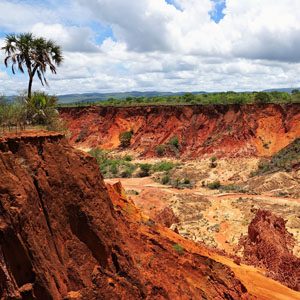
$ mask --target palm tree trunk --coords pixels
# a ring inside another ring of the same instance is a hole
[[[29,76],[28,92],[28,98],[30,99],[31,98],[32,90],[33,76]]]

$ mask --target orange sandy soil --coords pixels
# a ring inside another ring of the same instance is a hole
[[[295,237],[297,242],[294,248],[294,254],[299,257],[300,255],[300,238],[299,227],[300,199],[266,196],[268,195],[253,195],[228,193],[226,194],[211,194],[210,189],[206,192],[204,188],[184,189],[181,190],[159,184],[148,177],[147,178],[107,179],[106,182],[113,183],[120,181],[127,192],[128,197],[132,199],[137,207],[141,209],[144,213],[154,219],[157,214],[167,206],[171,207],[180,220],[177,227],[181,235],[197,242],[204,242],[207,246],[220,249],[229,254],[238,254],[236,247],[241,235],[247,234],[248,226],[256,213],[251,210],[259,208],[270,210],[287,220],[287,228]],[[216,231],[212,229],[216,226],[220,228]]]
[[[238,265],[231,259],[217,254],[216,252],[205,247],[200,247],[196,244],[182,237],[166,227],[158,226],[156,227],[161,236],[163,236],[169,239],[174,243],[179,244],[189,253],[193,254],[197,254],[209,257],[229,267],[246,287],[249,292],[260,300],[285,300],[300,299],[300,293],[292,290],[273,280],[264,276],[264,271],[260,269],[242,264]],[[132,209],[128,209],[128,205],[131,201],[122,203],[122,199],[111,197],[113,201],[114,205],[122,206],[126,205],[127,211],[129,211],[129,217],[137,221],[140,219],[145,218],[145,215],[138,210],[134,209],[134,203],[131,204]],[[144,178],[140,180],[139,184],[134,184],[133,180],[128,179],[123,181],[125,188],[141,187],[144,184],[151,189],[157,188],[157,185],[147,178]],[[110,184],[118,182],[118,180],[106,180]],[[143,234],[148,235],[147,230]]]
[[[229,266],[239,279],[247,288],[250,293],[258,299],[267,300],[276,299],[280,300],[285,299],[300,299],[300,294],[263,275],[263,270],[259,270],[255,268],[243,265],[237,265],[231,259],[221,256],[214,251],[198,245],[182,237],[171,230],[161,226],[157,226],[157,232],[160,233],[161,237],[165,237],[175,243],[182,245],[187,252],[193,254],[198,254],[207,256],[225,265]],[[50,143],[44,146],[44,150],[49,152],[46,156],[47,162],[51,161],[42,168],[48,168],[52,171],[53,167],[56,172],[55,174],[64,175],[71,167],[75,175],[78,171],[77,166],[73,164],[66,168],[65,161],[60,161],[60,154],[70,150],[69,157],[80,164],[79,175],[83,177],[81,182],[77,177],[71,178],[72,176],[65,178],[71,180],[70,186],[74,186],[73,181],[78,180],[81,184],[85,193],[87,193],[86,199],[90,199],[81,203],[79,198],[78,203],[91,206],[86,208],[93,216],[95,204],[100,210],[108,205],[105,189],[101,181],[101,176],[97,173],[93,174],[92,171],[96,169],[96,162],[88,169],[83,167],[83,162],[90,161],[87,157],[81,156],[68,146],[64,144],[55,147]],[[61,134],[39,131],[41,132],[28,132],[16,135],[12,133],[5,135],[6,142],[14,150],[17,145],[17,141],[26,137],[23,144],[23,150],[26,150],[26,157],[31,160],[30,163],[37,168],[35,158],[40,159],[38,149],[35,149],[31,146],[37,146],[36,141],[26,149],[25,143],[30,143],[30,138],[38,136],[41,143],[44,140],[61,138]],[[167,193],[174,193],[175,190],[163,187],[156,184],[148,178],[144,178],[139,181],[133,179],[123,180],[126,189],[145,190],[158,191],[165,189]],[[122,199],[112,199],[114,205],[122,206],[127,215],[133,222],[141,220],[145,218],[142,213],[138,210],[130,200],[122,203]],[[68,194],[68,199],[64,199],[60,190],[59,193],[53,200],[59,199],[58,204],[53,207],[59,210],[60,201],[70,201],[77,197],[81,197],[71,190],[70,193],[75,193],[72,197]],[[88,181],[88,183],[93,182],[97,174],[100,178],[94,181],[100,182],[101,186],[94,185],[96,190],[89,190],[84,180]],[[101,217],[89,218],[95,222],[100,222],[98,226],[99,230],[107,230],[99,220],[103,223],[103,213]],[[141,226],[141,231],[151,239],[151,233],[148,226]],[[91,199],[96,202],[94,192],[104,196],[97,203],[92,202]],[[65,233],[66,227],[58,222],[54,223],[62,227],[56,232]],[[39,177],[41,183],[47,183],[47,180],[44,180],[45,174],[41,173]],[[37,215],[36,211],[37,207],[33,204],[32,209],[31,217]],[[157,197],[154,204],[162,203],[163,198]],[[54,168],[65,167],[64,172],[60,173]],[[54,213],[52,218],[62,217],[60,213]],[[25,178],[25,183],[30,183],[33,188],[35,188],[29,179]],[[86,175],[83,171],[89,172],[89,181]],[[25,171],[20,167],[19,170],[23,175]],[[110,216],[108,213],[104,216],[110,220]],[[180,195],[186,191],[177,191]],[[43,247],[44,251],[48,250],[48,247]],[[42,240],[46,237],[43,232]],[[54,159],[55,155],[58,155],[57,160]],[[110,180],[107,182],[114,182],[117,180]],[[32,156],[32,150],[34,150],[33,154],[37,157]],[[62,188],[58,183],[57,188]],[[53,205],[50,200],[48,205]],[[71,231],[67,233],[71,236]],[[78,261],[74,260],[74,265]],[[88,252],[91,257],[92,261],[92,255]],[[28,178],[31,178],[29,173]],[[59,176],[57,182],[59,183]],[[55,259],[58,260],[54,254]],[[42,231],[37,233],[41,234]],[[151,211],[149,206],[149,212]],[[50,256],[44,256],[48,258]],[[42,272],[42,268],[39,270]],[[76,239],[74,240],[78,243]],[[85,257],[85,262],[87,261]],[[188,192],[192,193],[193,191]]]

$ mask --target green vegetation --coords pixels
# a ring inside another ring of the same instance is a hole
[[[87,102],[81,102],[66,104],[61,104],[62,107],[83,106],[99,105],[100,106],[130,106],[153,105],[222,105],[235,104],[239,105],[259,103],[259,104],[270,103],[282,104],[287,103],[300,103],[300,94],[298,90],[294,90],[291,94],[286,92],[279,92],[275,91],[271,92],[252,92],[238,93],[230,91],[229,92],[211,93],[206,94],[206,93],[193,94],[189,93],[182,95],[147,96],[134,97],[134,96],[121,99],[119,98],[111,98],[107,100],[103,100]]]
[[[173,169],[178,166],[178,164],[168,161],[163,161],[159,162],[155,164],[154,164],[152,168],[154,172],[168,172],[172,170]]]
[[[42,85],[48,84],[45,74],[48,67],[53,74],[56,74],[56,66],[59,66],[63,59],[60,47],[52,41],[40,37],[38,38],[34,37],[32,33],[23,33],[18,35],[12,34],[7,35],[5,41],[5,45],[0,49],[5,51],[6,57],[4,61],[5,66],[7,67],[10,60],[12,65],[11,68],[14,75],[15,73],[15,65],[22,74],[26,68],[29,78],[27,98],[31,99],[31,93],[34,76],[37,75]]]
[[[179,154],[180,146],[179,138],[177,136],[173,136],[166,144],[161,144],[157,146],[156,147],[155,149],[156,155],[160,157],[164,156],[168,154],[176,155],[177,156]]]
[[[120,145],[122,148],[126,148],[130,146],[132,135],[133,137],[133,130],[129,130],[131,131],[127,131],[120,133],[119,137]]]
[[[176,136],[175,136],[171,138],[169,142],[169,145],[173,148],[177,149],[178,150],[180,146],[178,137]]]
[[[271,102],[271,97],[269,93],[263,92],[259,92],[255,95],[254,99],[255,103],[262,104],[263,104]]]
[[[133,172],[138,168],[138,166],[133,164],[128,160],[128,156],[122,157],[121,156],[117,157],[111,156],[109,152],[95,148],[90,151],[90,154],[94,157],[95,157],[99,165],[102,174],[105,178],[109,178],[118,177],[127,178],[132,177]]]
[[[157,156],[161,156],[160,157],[165,155],[166,151],[166,146],[162,144],[157,146],[156,145],[155,151]]]
[[[300,163],[300,139],[298,138],[286,147],[270,158],[272,159],[261,161],[258,167],[258,170],[251,174],[252,176],[265,174],[278,172],[279,171],[291,171],[295,165],[299,165]]]
[[[216,168],[217,166],[217,157],[213,156],[215,157],[211,157],[210,160],[210,168]]]
[[[27,118],[25,106],[25,103],[19,101],[12,103],[7,103],[3,97],[0,97],[0,127],[1,125],[3,131],[6,129],[10,130],[13,128],[19,128],[21,129],[25,127]]]
[[[173,187],[174,188],[181,189],[188,188],[190,189],[194,187],[194,183],[188,178],[172,178],[172,177],[169,172],[165,172],[163,176],[159,178],[159,182],[164,185],[169,185]]]
[[[179,244],[175,244],[171,247],[173,247],[173,251],[174,249],[178,254],[183,255],[185,250],[184,247]]]
[[[213,181],[215,182],[208,183],[207,186],[209,189],[215,190],[220,188],[221,186],[221,185],[220,181]]]
[[[130,155],[120,156],[114,155],[110,152],[95,148],[88,153],[94,157],[95,157],[99,165],[101,172],[105,178],[109,178],[120,177],[124,178],[137,177],[146,177],[151,175],[157,172],[166,172],[170,171],[179,165],[171,162],[163,161],[154,164],[142,163],[135,163]]]
[[[220,185],[220,187],[218,188],[220,191],[229,192],[244,193],[247,193],[248,191],[242,187],[237,185],[231,184],[227,185]]]
[[[35,92],[30,99],[24,96],[18,97],[17,101],[12,102],[8,102],[2,97],[0,97],[0,125],[3,131],[15,129],[16,130],[21,129],[25,129],[26,126],[42,126],[44,129],[62,131],[60,130],[65,130],[64,122],[59,118],[59,114],[56,109],[57,103],[57,98],[53,96],[50,96],[42,92]]]
[[[140,168],[139,177],[146,177],[150,175],[150,173],[152,166],[151,164],[146,163],[144,164],[140,164],[139,166]]]
[[[63,59],[60,47],[52,41],[41,38],[36,38],[30,33],[23,33],[18,35],[12,34],[7,35],[5,41],[5,45],[1,48],[5,53],[4,63],[7,68],[11,62],[11,70],[14,75],[17,68],[21,73],[27,73],[29,77],[27,96],[23,95],[10,102],[0,96],[0,125],[3,131],[6,129],[10,130],[14,128],[16,130],[21,129],[25,129],[26,125],[33,126],[43,126],[43,128],[50,130],[64,130],[64,125],[59,117],[59,113],[56,109],[58,100],[56,97],[48,95],[42,92],[35,92],[32,96],[32,85],[35,74],[43,85],[48,85],[45,75],[48,67],[53,74],[56,74],[56,67],[59,66]]]
[[[164,185],[166,185],[170,183],[170,176],[168,175],[164,175],[161,179],[161,183]]]

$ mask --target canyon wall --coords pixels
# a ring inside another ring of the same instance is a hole
[[[211,258],[208,251],[184,239],[170,230],[143,216],[121,192],[121,187],[105,186],[96,161],[88,155],[71,147],[61,134],[40,132],[0,138],[0,299],[7,299],[140,299],[209,299],[256,299],[241,282],[230,267]]]
[[[88,149],[95,147],[106,149],[117,149],[120,145],[119,134],[125,131],[133,131],[130,148],[145,157],[156,156],[156,145],[167,144],[172,137],[177,136],[180,144],[179,151],[181,157],[192,158],[215,155],[220,156],[270,156],[289,144],[296,138],[300,136],[300,105],[296,104],[279,105],[273,104],[266,105],[242,105],[180,106],[146,106],[124,107],[104,107],[66,108],[60,109],[61,116],[67,123],[71,136],[71,142],[80,147]]]

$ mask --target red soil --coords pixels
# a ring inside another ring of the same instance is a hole
[[[25,134],[15,139],[11,137],[1,139],[0,144],[0,293],[0,299],[166,299],[196,299],[200,297],[208,299],[255,299],[228,266],[200,253],[201,248],[181,238],[173,232],[151,222],[140,214],[133,204],[123,196],[121,187],[105,186],[96,162],[92,157],[73,149],[61,135],[26,136]],[[179,254],[173,246],[178,242],[186,249]]]
[[[169,228],[174,224],[179,222],[179,221],[178,217],[174,214],[173,210],[169,207],[166,207],[156,215],[154,220],[158,223]]]
[[[271,277],[279,281],[293,289],[300,291],[300,259],[293,255],[292,251],[294,244],[293,236],[286,230],[285,221],[281,218],[274,215],[268,211],[259,210],[248,228],[248,236],[241,241],[241,244],[244,248],[244,260],[249,264],[267,269]]]
[[[62,118],[67,121],[71,134],[71,142],[84,148],[100,147],[106,149],[115,149],[119,147],[119,133],[133,129],[134,133],[130,148],[147,157],[155,156],[155,147],[159,144],[166,144],[174,136],[178,136],[180,143],[180,152],[183,157],[193,158],[205,155],[230,156],[247,156],[251,155],[264,156],[272,155],[300,136],[300,105],[295,104],[285,105],[269,104],[271,105],[248,105],[240,106],[236,105],[192,106],[168,106],[112,107],[64,108],[60,110]]]

